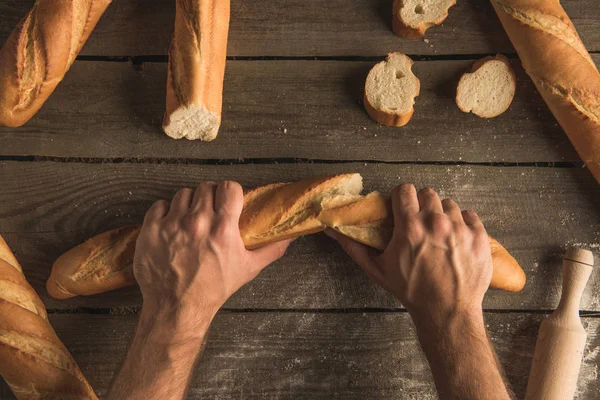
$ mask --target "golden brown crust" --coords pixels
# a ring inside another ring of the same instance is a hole
[[[64,299],[80,295],[91,295],[135,284],[132,267],[136,241],[140,230],[140,226],[130,226],[105,232],[92,238],[59,257],[55,262],[52,268],[51,274],[46,284],[47,292],[56,299]]]
[[[169,58],[165,114],[163,128],[168,135],[176,138],[185,137],[192,139],[212,140],[216,137],[220,123],[222,108],[222,96],[226,57],[230,12],[230,0],[177,0],[174,32],[169,51]],[[176,116],[175,112],[188,108],[192,114],[201,113],[207,120],[206,126],[197,123],[191,128],[205,133],[192,132],[181,119],[188,119],[191,114]]]
[[[37,0],[33,7],[13,31],[0,51],[0,125],[15,127],[23,125],[38,111],[60,82],[74,61],[99,19],[111,2],[111,0]]]
[[[600,182],[600,75],[593,61],[587,52],[567,14],[557,0],[490,0],[521,59],[523,66],[571,142],[598,182]]]
[[[22,272],[16,269],[13,264],[14,256],[0,235],[0,361],[0,375],[6,380],[18,399],[29,400],[52,398],[97,400],[96,395],[79,369],[75,361],[56,335],[47,318],[45,307],[35,292],[27,282]],[[8,258],[3,258],[8,253]]]
[[[368,114],[372,119],[381,124],[387,126],[391,126],[400,127],[405,125],[409,122],[412,117],[414,113],[414,107],[408,112],[400,115],[379,110],[373,107],[368,100],[366,94],[363,99],[365,108]]]

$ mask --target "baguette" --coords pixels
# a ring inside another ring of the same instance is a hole
[[[391,220],[391,207],[389,201],[380,194],[375,192],[361,197],[362,177],[358,174],[344,174],[325,178],[320,178],[291,183],[279,183],[257,188],[245,194],[244,205],[239,224],[242,238],[246,247],[253,249],[282,240],[318,232],[330,227],[358,241],[378,249],[384,249],[389,241],[393,228]],[[50,295],[59,300],[81,295],[90,295],[136,284],[132,271],[132,262],[140,227],[128,227],[109,231],[92,238],[62,255],[55,261],[46,287]],[[510,291],[519,291],[525,283],[525,276],[520,266],[499,243],[495,248],[493,287]]]
[[[56,335],[48,320],[46,310],[41,300],[25,279],[20,265],[0,235],[0,373],[19,400],[52,399],[97,399],[95,393],[82,374],[75,361]]]
[[[37,0],[33,7],[13,31],[0,51],[0,125],[11,127],[21,126],[31,119],[53,92],[73,63],[101,16],[110,4],[112,0]]]
[[[361,243],[383,251],[392,237],[393,227],[393,216],[389,199],[377,192],[373,192],[353,203],[337,208],[323,211],[319,217],[322,223],[349,237]],[[515,292],[522,290],[526,282],[526,275],[518,263],[502,245],[493,238],[489,236],[493,266],[493,273],[490,287],[501,289],[506,291]]]
[[[472,67],[470,72],[463,74],[457,86],[456,103],[460,110],[466,113],[470,112],[482,118],[493,118],[505,112],[509,107],[513,100],[516,88],[516,78],[509,61],[505,56],[498,54],[495,57],[491,56],[486,57],[475,62]]]
[[[230,0],[177,0],[174,32],[169,52],[169,58],[166,103],[166,110],[163,123],[163,130],[170,137],[177,139],[183,138],[210,141],[216,138],[221,122],[223,84],[230,13]]]
[[[573,25],[558,0],[490,0],[503,26],[517,51],[525,69],[583,161],[600,184],[600,75],[592,59],[586,50]]]
[[[413,63],[409,57],[401,53],[389,53],[385,61],[375,65],[368,74],[365,84],[364,105],[367,112],[372,119],[381,124],[388,126],[405,126],[413,116],[415,99],[420,93],[420,81],[411,70]]]
[[[429,27],[436,25],[440,25],[448,16],[448,9],[456,4],[456,0],[394,0],[393,5],[392,30],[397,35],[407,39],[415,39],[422,38]]]

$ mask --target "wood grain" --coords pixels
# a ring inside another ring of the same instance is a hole
[[[518,85],[515,99],[509,110],[499,117],[487,120],[459,111],[454,98],[458,78],[471,66],[472,60],[417,62],[413,69],[422,82],[421,94],[416,101],[414,117],[406,127],[390,128],[379,125],[369,118],[362,105],[364,81],[374,62],[312,61],[230,61],[227,66],[224,99],[223,123],[218,139],[210,143],[171,139],[161,132],[166,82],[166,63],[148,63],[139,68],[120,62],[77,62],[41,111],[26,126],[16,129],[0,128],[0,155],[12,156],[19,155],[107,158],[126,157],[225,159],[250,158],[296,158],[338,160],[425,161],[515,162],[548,162],[580,160],[570,143],[528,78],[518,66]]]
[[[0,231],[19,258],[29,280],[50,308],[91,307],[103,308],[141,305],[136,288],[62,302],[49,299],[44,288],[52,262],[63,252],[96,234],[115,227],[140,223],[147,208],[157,199],[170,199],[180,187],[193,187],[203,180],[237,180],[247,187],[344,172],[360,172],[365,178],[365,191],[380,190],[385,193],[401,183],[412,182],[418,187],[430,186],[438,190],[441,196],[454,198],[462,207],[475,209],[486,224],[489,234],[495,237],[511,251],[527,272],[528,284],[520,294],[489,291],[484,307],[499,309],[548,309],[556,306],[560,287],[560,264],[565,244],[576,244],[598,250],[600,239],[600,189],[587,170],[574,168],[546,168],[361,164],[357,163],[339,164],[225,165],[218,166],[175,164],[99,164],[36,162],[5,162],[0,165],[0,181],[4,183],[0,196]],[[387,293],[374,287],[357,267],[323,234],[297,240],[283,260],[268,269],[229,301],[228,308],[323,308],[400,307]],[[594,275],[581,305],[584,310],[600,310],[599,299],[591,294],[600,291],[600,276]]]
[[[405,313],[241,313],[221,312],[213,323],[204,356],[197,367],[188,399],[366,399],[437,399],[427,363],[419,347],[410,317]],[[72,353],[92,385],[101,396],[105,394],[113,376],[122,362],[135,326],[136,316],[84,315],[52,315],[51,320],[59,336]],[[523,398],[538,327],[543,316],[532,314],[499,314],[487,313],[485,317],[492,342],[506,371],[508,381],[518,398]],[[596,378],[596,371],[600,367],[597,354],[600,343],[600,321],[595,318],[583,318],[589,335],[578,386],[578,399],[591,399],[600,397],[600,384]],[[0,383],[0,399],[13,399],[7,387]]]
[[[402,51],[408,54],[433,55],[514,52],[489,2],[474,0],[460,2],[450,10],[449,17],[442,26],[432,28],[426,35],[427,42],[420,40],[402,40],[391,32],[392,0],[331,0],[327,1],[283,0],[276,2],[268,0],[256,0],[251,2],[237,1],[231,3],[231,20],[228,56],[382,56],[391,51]],[[129,56],[140,55],[166,55],[173,29],[174,3],[170,0],[120,0],[113,2],[83,49],[83,55]],[[600,3],[594,0],[570,0],[562,2],[588,49],[592,51],[600,51]],[[4,0],[0,5],[0,43],[4,42],[17,22],[31,7],[33,0]]]

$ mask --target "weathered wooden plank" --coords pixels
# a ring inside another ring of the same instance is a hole
[[[71,157],[129,157],[226,159],[249,158],[298,158],[344,160],[514,162],[575,161],[579,160],[569,141],[520,67],[517,95],[509,111],[499,117],[489,120],[460,112],[454,100],[456,83],[472,61],[449,61],[417,62],[414,69],[421,80],[421,95],[417,98],[413,120],[403,128],[382,127],[370,119],[362,106],[364,80],[374,62],[311,61],[232,61],[228,63],[224,99],[224,120],[219,137],[212,143],[171,139],[160,131],[164,109],[166,63],[147,63],[140,71],[127,63],[97,62],[78,62],[41,111],[26,126],[16,129],[0,128],[0,155],[29,155]]]
[[[473,0],[461,2],[451,9],[449,17],[442,26],[431,28],[425,36],[429,41],[400,39],[391,32],[391,0],[335,0],[321,1],[285,0],[274,2],[267,0],[256,0],[250,3],[239,1],[232,2],[229,49],[230,56],[353,56],[382,55],[392,50],[400,50],[409,54],[472,54],[514,51],[488,1]],[[121,0],[113,2],[86,45],[82,55],[166,55],[173,28],[174,2],[167,0]],[[600,51],[600,4],[594,0],[569,0],[562,3],[589,50]],[[4,0],[0,5],[0,43],[4,42],[14,26],[33,4],[33,0]]]
[[[462,207],[475,209],[486,223],[489,233],[505,244],[525,269],[530,281],[522,293],[514,295],[490,290],[484,307],[499,309],[548,309],[554,307],[558,300],[561,255],[566,244],[580,243],[597,251],[600,246],[600,189],[586,169],[544,168],[367,164],[303,164],[215,166],[175,164],[96,164],[33,162],[5,162],[0,165],[0,182],[4,183],[0,196],[0,230],[23,264],[28,278],[50,308],[140,306],[140,299],[136,288],[61,302],[49,299],[43,287],[51,265],[60,254],[89,237],[108,229],[141,222],[148,207],[157,199],[169,199],[180,187],[193,186],[203,180],[235,179],[248,187],[274,182],[296,180],[311,176],[356,171],[364,176],[366,190],[379,190],[386,193],[401,182],[413,182],[419,187],[429,186],[438,189],[442,196],[455,198]],[[389,295],[375,288],[341,250],[322,234],[297,240],[283,260],[267,270],[230,300],[226,307],[235,308],[327,308],[400,307]],[[585,310],[600,310],[599,299],[591,294],[600,291],[600,276],[595,274],[591,279],[583,304]]]
[[[409,316],[405,313],[326,313],[224,313],[219,314],[213,324],[205,353],[197,368],[188,399],[251,399],[433,399],[437,398],[428,366],[420,348]],[[126,353],[136,320],[136,316],[82,315],[52,315],[51,320],[61,338],[72,353],[92,385],[101,396],[105,394]],[[488,314],[486,320],[492,342],[506,371],[507,379],[519,399],[523,398],[541,316],[534,314]],[[600,362],[598,351],[600,344],[600,321],[595,318],[583,318],[589,336],[579,379],[577,399],[591,399],[600,397],[600,385],[596,377]],[[7,387],[0,383],[0,399],[12,399]]]

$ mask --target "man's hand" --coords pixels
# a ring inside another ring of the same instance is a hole
[[[109,394],[108,399],[181,399],[185,393],[188,381],[203,340],[213,317],[226,300],[242,286],[250,281],[264,268],[281,257],[286,251],[289,241],[282,242],[254,251],[246,250],[239,231],[239,221],[243,206],[243,192],[241,186],[234,182],[213,183],[207,182],[201,184],[197,190],[183,189],[176,194],[170,205],[164,201],[157,201],[147,213],[136,246],[134,261],[134,273],[142,292],[143,304],[138,327],[126,361]]]
[[[381,254],[333,231],[327,231],[361,267],[372,280],[389,291],[404,304],[415,322],[419,338],[430,363],[440,397],[446,399],[508,399],[508,393],[502,381],[499,367],[489,343],[483,322],[482,301],[491,281],[492,271],[491,252],[486,232],[477,215],[472,211],[461,211],[455,202],[448,199],[442,201],[433,189],[423,189],[417,193],[413,185],[402,185],[392,192],[392,205],[394,216],[394,230],[392,239],[385,251]]]
[[[404,304],[415,319],[428,318],[439,324],[450,315],[464,311],[476,311],[481,308],[483,297],[491,281],[492,269],[491,251],[484,226],[473,211],[461,211],[457,204],[449,199],[441,201],[436,192],[431,189],[423,189],[417,193],[413,185],[403,185],[394,190],[391,197],[394,216],[394,232],[389,245],[381,255],[369,248],[341,235],[330,232],[350,255],[374,281],[389,291]]]
[[[224,182],[219,185],[211,182],[201,183],[197,190],[181,189],[173,198],[170,207],[166,201],[157,201],[146,214],[143,226],[137,241],[134,262],[134,274],[140,286],[145,307],[156,309],[162,308],[170,312],[180,312],[187,325],[192,325],[199,310],[215,313],[234,292],[257,276],[260,271],[283,255],[290,241],[280,242],[255,251],[246,250],[239,231],[239,221],[243,206],[243,192],[241,186],[234,182]]]

